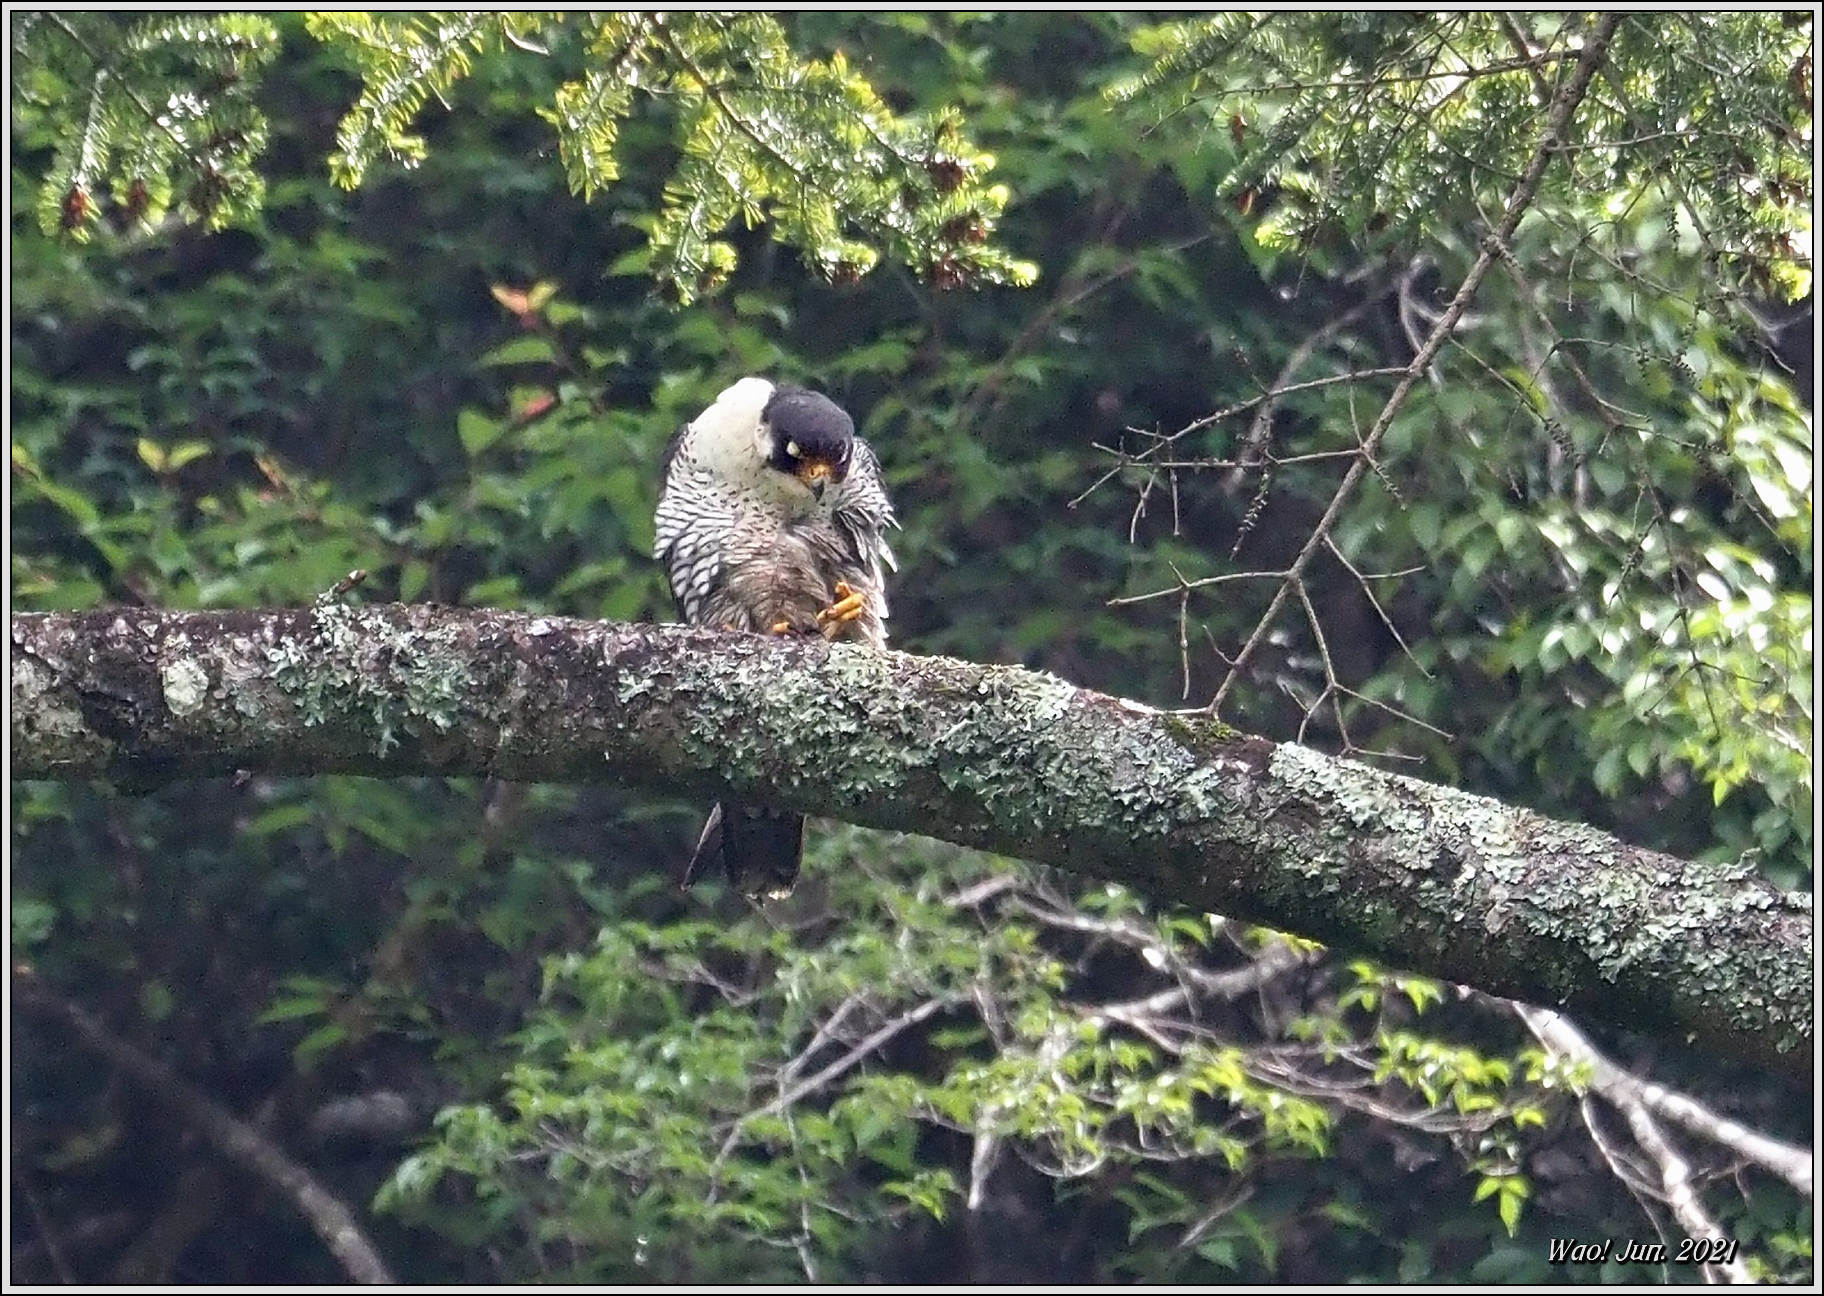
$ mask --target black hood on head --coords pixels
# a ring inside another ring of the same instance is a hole
[[[795,462],[785,453],[786,442],[796,443],[802,458],[825,461],[835,468],[845,467],[852,449],[854,426],[850,416],[826,396],[800,387],[782,386],[776,390],[762,411],[762,419],[775,431],[774,464],[789,471]]]

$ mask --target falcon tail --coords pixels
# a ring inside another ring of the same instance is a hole
[[[679,886],[689,890],[719,858],[732,885],[752,898],[780,898],[790,893],[798,875],[802,853],[804,817],[800,814],[763,810],[723,801],[712,809]]]

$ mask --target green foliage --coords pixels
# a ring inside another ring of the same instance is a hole
[[[1570,72],[1589,26],[1586,16],[1465,13],[1445,17],[1329,12],[1289,21],[1240,12],[1178,22],[1140,32],[1135,46],[1155,60],[1145,72],[1110,88],[1115,99],[1163,102],[1211,128],[1225,125],[1238,157],[1221,186],[1228,196],[1266,187],[1279,191],[1277,209],[1257,229],[1261,243],[1282,251],[1449,237],[1480,209],[1496,212],[1537,146],[1541,108]],[[1577,206],[1580,194],[1604,194],[1618,217],[1652,198],[1686,204],[1707,251],[1714,290],[1746,285],[1793,300],[1810,291],[1810,25],[1803,15],[1765,12],[1626,18],[1568,139],[1564,165],[1547,178],[1546,206]]]
[[[1802,885],[1810,860],[1811,425],[1757,300],[1809,292],[1809,24],[1764,14],[1625,20],[1537,200],[1476,301],[1494,327],[1469,319],[1388,430],[1375,490],[1349,510],[1336,535],[1357,571],[1423,571],[1417,583],[1438,588],[1440,613],[1403,638],[1413,651],[1367,682],[1336,724],[1388,729],[1377,703],[1417,717],[1461,716],[1467,696],[1478,719],[1449,729],[1485,738],[1441,743],[1408,730],[1400,744],[1452,771],[1473,746],[1501,787],[1537,784],[1544,809],[1605,823],[1622,791],[1657,786],[1661,807],[1700,786],[1723,813],[1693,812],[1676,848],[1725,858],[1755,851],[1783,885]],[[1382,284],[1414,349],[1479,248],[1471,231],[1490,226],[1537,144],[1545,99],[1578,55],[1582,18],[1463,14],[1441,19],[1313,13],[1291,22],[1235,13],[1142,30],[1134,39],[1151,66],[1110,88],[1115,100],[1169,105],[1159,129],[1183,129],[1227,164],[1214,189],[1242,204],[1269,274],[1291,260]],[[1392,380],[1315,388],[1280,400],[1278,455],[1329,453],[1353,445]],[[1222,571],[1223,556],[1159,543],[1141,590]],[[1339,371],[1375,364],[1370,340],[1352,327],[1314,353]],[[1314,654],[1282,675],[1294,697],[1317,698],[1327,685]],[[1383,608],[1414,595],[1409,578],[1374,583]],[[1175,511],[1206,509],[1207,496],[1178,479]],[[1282,494],[1325,488],[1297,469],[1273,485]],[[1213,431],[1184,447],[1215,456],[1236,444]]]
[[[809,267],[831,283],[853,283],[889,256],[940,288],[1031,281],[1036,270],[987,244],[1009,196],[1006,187],[985,184],[994,159],[969,147],[953,110],[907,118],[894,113],[837,50],[827,59],[804,59],[794,52],[779,21],[767,14],[614,13],[585,16],[581,21],[586,73],[558,87],[553,104],[538,113],[557,130],[559,154],[573,192],[589,198],[619,178],[618,139],[637,96],[657,99],[675,116],[680,155],[644,251],[617,264],[648,269],[683,303],[726,282],[738,262],[728,231],[738,218],[748,229],[769,221],[773,236],[798,249]],[[325,12],[311,17],[312,34],[351,54],[364,80],[364,92],[344,120],[331,166],[337,182],[352,188],[382,156],[409,167],[422,161],[427,145],[410,127],[429,97],[441,97],[473,69],[473,51],[508,46],[539,54],[571,35],[554,18],[526,15],[394,15]]]
[[[1115,1178],[1131,1238],[1195,1224],[1205,1175],[1247,1176],[1266,1163],[1328,1156],[1336,1120],[1321,1103],[1261,1079],[1243,1049],[1200,1044],[1163,1049],[1079,1000],[1093,988],[1057,957],[1045,926],[1005,918],[984,927],[979,913],[954,898],[998,877],[993,860],[900,841],[891,868],[855,864],[859,833],[825,835],[806,902],[795,902],[790,931],[753,924],[623,922],[604,928],[593,952],[548,960],[540,1007],[514,1042],[519,1055],[497,1100],[442,1112],[434,1144],[405,1161],[380,1197],[385,1207],[437,1227],[472,1228],[471,1212],[451,1204],[503,1194],[513,1207],[492,1214],[497,1245],[561,1247],[576,1263],[548,1275],[576,1281],[690,1282],[709,1274],[852,1276],[865,1253],[853,1251],[881,1226],[909,1227],[909,1214],[941,1223],[1019,1162],[1040,1170],[1066,1197],[1080,1180]],[[1402,1036],[1385,1079],[1450,1086],[1461,1112],[1481,1112],[1473,1093],[1510,1079],[1500,1062]],[[1259,1226],[1251,1260],[1221,1253],[1217,1266],[1273,1273],[1274,1242]],[[944,1160],[945,1134],[975,1149],[971,1182]],[[924,1019],[939,1024],[916,1048],[901,1044]],[[1182,929],[1187,915],[1161,917],[1158,932]],[[1185,1254],[1189,1275],[1213,1255]]]
[[[671,615],[648,545],[663,441],[734,375],[756,371],[814,383],[844,402],[882,455],[906,525],[892,630],[899,646],[1044,667],[1087,686],[1159,702],[1206,694],[1268,595],[1236,583],[1192,592],[1179,630],[1176,580],[1282,563],[1330,498],[1337,461],[1279,462],[1269,481],[1110,459],[1278,384],[1400,365],[1467,267],[1543,116],[1527,71],[1271,93],[1265,85],[1517,62],[1490,15],[1256,15],[1160,26],[1131,15],[345,15],[256,19],[33,15],[15,34],[12,439],[15,607],[304,605],[359,566],[362,597],[488,604],[630,620]],[[402,1277],[431,1282],[728,1280],[1547,1281],[1546,1238],[1640,1234],[1639,1207],[1582,1130],[1580,1068],[1526,1047],[1507,1014],[1429,981],[1098,885],[1079,888],[925,842],[818,826],[801,897],[759,914],[708,887],[681,899],[665,884],[701,810],[597,789],[255,775],[129,797],[86,786],[14,787],[14,954],[238,1112],[274,1111],[283,1144],[348,1202],[386,1204],[369,1226]],[[1394,622],[1395,640],[1346,567],[1323,557],[1306,579],[1343,683],[1451,736],[1344,699],[1353,743],[1423,759],[1408,770],[1614,828],[1645,845],[1747,859],[1792,886],[1810,873],[1811,415],[1779,326],[1811,175],[1789,139],[1795,32],[1770,15],[1685,16],[1626,20],[1578,138],[1531,214],[1384,442],[1379,469],[1333,534]],[[123,60],[130,32],[170,21],[191,60],[218,24],[273,32],[231,86],[191,85],[211,115],[261,91],[266,198],[225,235],[180,229],[193,160],[172,148],[167,218],[119,239],[105,201],[79,249],[42,215],[98,101],[116,162],[146,126],[119,85],[168,101],[185,64]],[[21,1018],[14,1165],[52,1224],[128,1215],[150,1237],[165,1199],[133,1167],[189,1163],[195,1144],[46,1025]],[[340,1272],[277,1208],[227,1195],[172,1277],[328,1283]],[[1748,1194],[1709,1178],[1705,1201],[1763,1275],[1810,1280],[1803,1203],[1757,1176]],[[1385,377],[1293,391],[1275,402],[1265,444],[1281,458],[1351,449],[1392,384]],[[1290,737],[1325,680],[1309,627],[1281,625],[1229,718]],[[1655,1071],[1799,1142],[1807,1117],[1767,1079],[1660,1053]],[[396,1089],[425,1117],[404,1135],[341,1149],[306,1132],[323,1103]],[[975,281],[1027,279],[955,218],[1040,261],[1033,293],[942,293],[946,249]],[[1179,462],[1245,454],[1255,407],[1176,442]],[[1573,54],[1565,18],[1513,16],[1534,47]],[[70,1247],[80,1279],[106,1274],[112,1251]],[[644,270],[675,276],[683,311],[645,292]],[[1304,741],[1344,748],[1326,704]],[[1705,129],[1639,144],[1684,112]],[[1173,599],[1111,608],[1108,598],[1163,587]]]
[[[914,1163],[902,1106],[872,1089],[836,1103],[788,1101],[797,1085],[836,1061],[852,1040],[926,1000],[961,1001],[971,974],[1001,979],[1044,975],[1045,967],[1017,927],[996,935],[985,949],[968,929],[915,924],[896,942],[875,918],[933,907],[930,900],[891,887],[857,888],[860,924],[817,922],[827,940],[803,944],[754,925],[624,923],[604,929],[591,955],[569,954],[548,963],[542,1008],[517,1037],[520,1053],[500,1105],[453,1109],[439,1117],[440,1140],[400,1168],[382,1202],[438,1220],[424,1205],[447,1174],[470,1176],[477,1190],[511,1193],[541,1224],[539,1238],[599,1254],[570,1275],[575,1280],[690,1281],[694,1275],[734,1272],[785,1279],[800,1269],[796,1249],[811,1248],[821,1266],[841,1265],[861,1226],[890,1221],[913,1209],[941,1219],[953,1197],[948,1170]],[[845,1023],[819,1033],[822,1014],[846,1002]],[[672,1241],[650,1248],[642,1239],[662,1233]],[[499,1221],[516,1232],[520,1214]]]
[[[1554,376],[1538,358],[1572,327],[1543,291],[1518,278],[1494,287],[1488,301],[1531,314],[1512,349],[1473,334],[1445,372],[1510,374],[1538,395],[1522,404],[1498,387],[1479,402],[1465,397],[1470,387],[1417,398],[1395,436],[1396,449],[1443,433],[1455,452],[1418,467],[1402,486],[1421,502],[1464,481],[1508,482],[1508,493],[1484,493],[1475,511],[1445,520],[1425,501],[1404,508],[1417,557],[1449,567],[1454,595],[1494,582],[1503,600],[1414,650],[1418,663],[1435,670],[1472,657],[1518,681],[1512,705],[1489,736],[1507,760],[1533,760],[1540,774],[1559,782],[1568,744],[1603,800],[1654,779],[1671,788],[1699,782],[1717,806],[1744,789],[1748,798],[1717,822],[1716,856],[1761,851],[1785,884],[1798,885],[1809,860],[1811,613],[1811,433],[1809,412],[1720,319],[1680,298],[1646,295],[1633,274],[1605,265],[1583,270],[1590,291],[1578,314],[1584,364]],[[1645,220],[1615,228],[1637,266],[1664,249]],[[1518,249],[1550,258],[1565,247],[1561,235],[1537,226]],[[1581,382],[1594,399],[1577,399],[1556,385]],[[1358,532],[1395,513],[1369,508]],[[1604,392],[1625,393],[1626,407],[1600,405]]]
[[[1037,269],[989,244],[1010,192],[985,180],[995,159],[969,145],[954,109],[909,116],[894,113],[837,50],[824,60],[799,57],[778,20],[767,14],[591,14],[572,26],[563,14],[339,12],[310,14],[307,30],[355,67],[364,87],[344,117],[329,164],[335,183],[353,189],[380,161],[414,169],[429,153],[416,123],[431,98],[443,103],[489,54],[582,60],[581,77],[561,83],[538,114],[553,127],[571,191],[590,198],[620,178],[619,137],[637,99],[652,99],[675,124],[678,158],[642,253],[621,257],[618,268],[649,270],[680,304],[725,284],[738,262],[729,227],[765,224],[830,283],[854,283],[888,257],[939,288],[1030,283]],[[14,80],[15,111],[28,137],[58,151],[38,191],[39,226],[84,241],[97,229],[104,194],[117,225],[151,229],[168,214],[216,229],[250,220],[264,202],[264,181],[254,168],[266,146],[267,123],[255,100],[259,72],[276,50],[277,32],[267,20],[235,15],[121,21],[110,15],[25,15],[16,28],[23,75]]]
[[[442,102],[457,81],[472,73],[475,54],[505,42],[520,43],[543,22],[537,15],[466,13],[384,15],[348,11],[312,13],[307,19],[307,29],[316,37],[352,54],[364,81],[362,92],[344,120],[337,139],[338,151],[329,157],[332,179],[344,188],[354,188],[381,157],[409,169],[423,162],[427,149],[424,139],[410,130],[415,118],[433,95]]]

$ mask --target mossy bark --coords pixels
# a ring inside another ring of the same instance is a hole
[[[1031,671],[830,643],[426,606],[324,604],[300,610],[185,613],[134,609],[12,617],[11,736],[14,778],[109,778],[134,786],[233,772],[491,775],[519,781],[617,781],[710,798],[720,795],[938,838],[1112,878],[1151,896],[1297,933],[1420,972],[1810,1075],[1812,1034],[1809,902],[1771,889],[1751,869],[1683,861],[1498,802],[1097,694]]]

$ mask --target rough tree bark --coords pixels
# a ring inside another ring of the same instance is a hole
[[[138,787],[245,768],[278,773],[491,775],[518,781],[622,781],[705,799],[724,794],[881,828],[915,832],[1117,880],[1153,897],[1287,930],[1428,974],[1771,1065],[1802,1081],[1811,1075],[1810,902],[1772,890],[1748,865],[1708,866],[1629,846],[1593,829],[1239,732],[1211,720],[1156,711],[1025,670],[801,640],[425,606],[320,604],[309,609],[195,613],[126,609],[12,617],[11,743],[14,778],[110,778]]]

